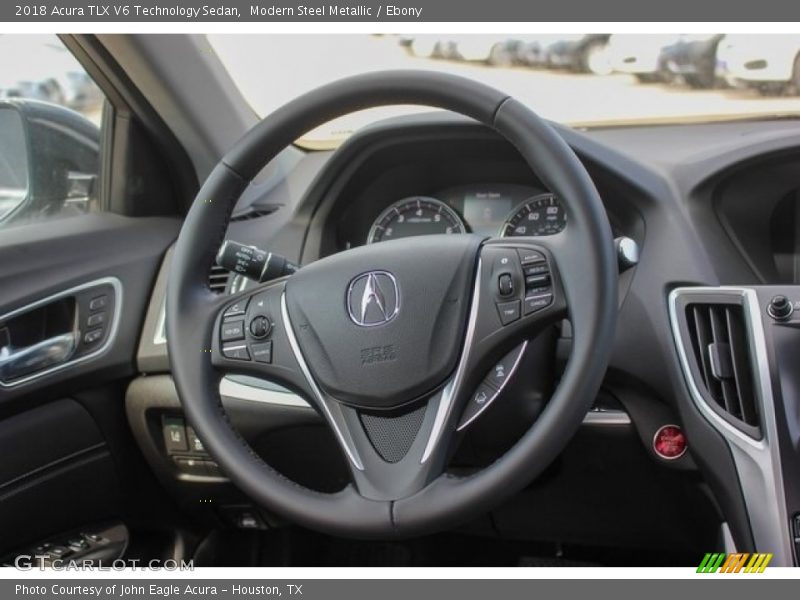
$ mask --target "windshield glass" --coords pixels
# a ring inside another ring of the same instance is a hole
[[[729,35],[711,34],[666,34],[428,35],[209,35],[210,43],[254,110],[262,117],[303,92],[345,76],[388,69],[423,69],[457,74],[479,80],[511,94],[548,119],[572,125],[591,126],[644,123],[687,122],[793,115],[800,111],[800,35]],[[355,113],[310,132],[298,143],[310,147],[333,147],[357,129],[380,118],[429,109],[415,107],[395,106]]]

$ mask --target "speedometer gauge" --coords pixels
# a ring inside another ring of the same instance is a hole
[[[501,237],[526,236],[543,236],[552,235],[560,232],[566,227],[566,213],[558,198],[551,194],[542,194],[530,198],[514,209],[507,219],[500,232]]]
[[[372,226],[368,234],[367,243],[370,243],[419,235],[438,234],[465,233],[466,229],[462,220],[454,210],[436,198],[421,196],[413,196],[398,201],[392,204],[380,214]]]

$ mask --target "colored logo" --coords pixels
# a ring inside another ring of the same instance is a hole
[[[697,569],[697,573],[763,573],[773,557],[773,553],[733,553],[729,554],[721,553],[707,553],[704,557]]]

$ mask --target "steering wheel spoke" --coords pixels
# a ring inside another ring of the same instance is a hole
[[[210,343],[212,364],[221,375],[240,374],[254,376],[280,384],[307,398],[313,397],[313,391],[303,373],[303,366],[297,361],[291,342],[292,333],[285,323],[282,310],[282,302],[286,281],[280,280],[242,292],[218,306]]]
[[[479,293],[473,301],[479,305],[474,316],[476,321],[473,339],[466,341],[475,347],[477,358],[496,358],[518,344],[520,340],[531,338],[544,328],[562,318],[566,315],[567,304],[561,277],[553,252],[559,245],[544,241],[548,238],[503,238],[488,240],[481,250],[478,281]]]
[[[356,487],[362,495],[368,498],[384,500],[397,498],[419,490],[429,480],[409,468],[408,464],[421,464],[413,441],[417,432],[410,429],[418,427],[420,439],[425,435],[424,418],[428,404],[438,402],[439,395],[435,394],[427,401],[416,402],[412,409],[389,413],[364,411],[339,402],[318,385],[296,338],[307,324],[293,324],[286,307],[286,281],[278,281],[240,294],[222,305],[217,305],[217,316],[212,335],[212,363],[221,374],[245,374],[281,384],[302,395],[326,422],[340,446]]]
[[[353,482],[361,495],[374,500],[395,500],[413,495],[439,476],[444,469],[446,456],[435,456],[426,461],[422,460],[442,395],[443,390],[438,390],[428,398],[419,400],[397,410],[387,411],[370,411],[347,406],[337,402],[332,410],[336,412],[360,463],[361,468],[351,468]]]
[[[298,341],[298,334],[311,326],[301,319],[297,324],[289,317],[285,294],[282,298],[282,318],[289,344],[305,380],[312,403],[330,426],[347,460],[353,482],[360,495],[371,500],[392,501],[410,496],[422,489],[441,474],[445,465],[447,444],[430,445],[434,429],[440,426],[439,418],[442,405],[451,398],[454,387],[455,375],[433,391],[392,409],[374,409],[342,402],[324,389],[317,381]]]
[[[529,340],[546,328],[568,315],[567,302],[559,271],[553,253],[554,244],[543,242],[540,238],[508,239],[487,240],[481,250],[468,325],[459,366],[452,380],[450,393],[441,409],[440,425],[436,434],[450,427],[462,432],[472,423],[495,401],[515,372]],[[435,438],[431,444],[440,442]]]

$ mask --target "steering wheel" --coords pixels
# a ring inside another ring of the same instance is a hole
[[[173,254],[166,305],[168,345],[173,376],[186,416],[230,480],[259,504],[301,525],[336,535],[360,538],[409,537],[446,529],[488,511],[532,481],[563,450],[592,405],[609,360],[616,322],[617,270],[610,226],[598,193],[580,161],[557,133],[524,105],[497,90],[464,78],[431,72],[401,71],[361,75],[329,84],[295,99],[256,124],[224,157],[206,180],[186,217]],[[225,235],[229,217],[242,191],[270,159],[307,131],[334,118],[361,109],[394,104],[426,105],[461,113],[491,127],[512,143],[544,184],[564,202],[568,224],[561,233],[547,237],[486,239],[474,234],[425,236],[388,241],[348,250],[309,264],[293,275],[232,296],[220,297],[209,290],[206,277]],[[353,481],[337,493],[321,493],[296,484],[263,462],[227,421],[218,391],[221,376],[231,373],[249,374],[281,384],[306,398],[327,422],[341,447]],[[447,462],[466,425],[479,416],[487,397],[478,393],[484,376],[502,357],[547,326],[569,317],[574,334],[570,358],[557,388],[538,419],[507,453],[479,472],[461,478],[446,472]],[[532,273],[547,276],[549,292],[530,295],[525,283]],[[270,336],[253,337],[249,324],[266,316]]]

